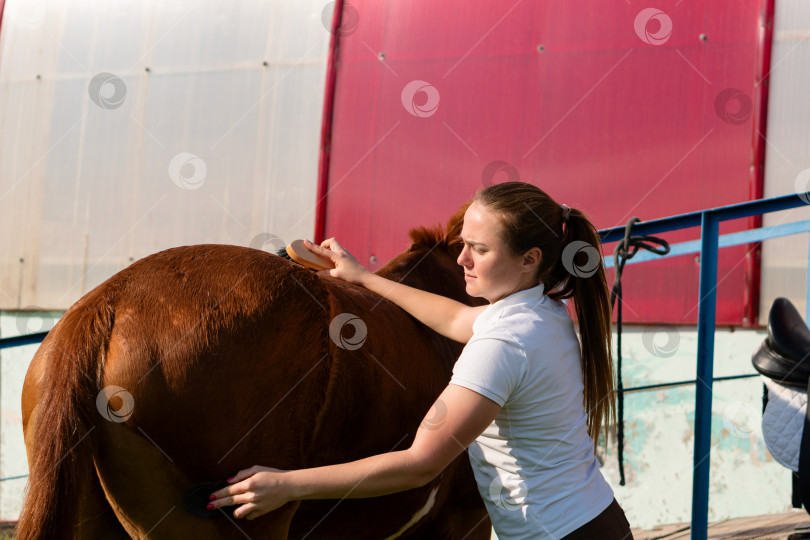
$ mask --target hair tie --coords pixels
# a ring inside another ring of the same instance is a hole
[[[560,206],[562,210],[563,216],[563,221],[567,222],[568,221],[571,210],[571,208],[565,204],[561,204]]]

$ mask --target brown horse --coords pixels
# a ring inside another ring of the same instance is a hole
[[[441,337],[389,301],[365,289],[304,268],[275,255],[254,249],[221,245],[201,245],[170,249],[137,261],[83,297],[69,309],[38,349],[25,379],[22,403],[23,423],[30,473],[27,495],[18,526],[18,538],[244,538],[396,538],[489,539],[490,524],[464,452],[436,480],[421,488],[377,498],[294,502],[252,521],[236,520],[224,512],[207,519],[185,512],[182,493],[197,483],[218,481],[255,464],[294,469],[344,462],[409,446],[429,407],[447,383],[462,345]],[[461,268],[456,264],[463,209],[448,222],[446,235],[441,228],[412,230],[413,245],[378,271],[379,275],[471,304],[479,303],[465,294]]]

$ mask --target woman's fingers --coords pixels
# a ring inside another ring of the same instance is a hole
[[[335,252],[339,251],[343,248],[339,243],[336,238],[332,237],[332,238],[327,239],[322,242],[321,246],[325,248]]]
[[[254,500],[254,495],[251,491],[237,494],[216,499],[210,503],[211,509],[236,505],[241,504],[252,503]]]
[[[237,474],[232,477],[227,479],[228,483],[233,483],[238,482],[242,480],[255,474],[257,466],[255,466],[248,469],[240,470]]]
[[[252,467],[251,469],[240,471],[233,477],[228,479],[229,482],[236,482],[215,492],[209,498],[214,508],[224,506],[228,506],[237,503],[250,501],[236,500],[235,498],[250,491],[248,484],[245,480],[255,474]]]
[[[213,493],[207,509],[214,509],[238,505],[234,512],[234,517],[239,518],[255,519],[283,505],[291,500],[277,477],[287,471],[265,467],[255,466],[238,473],[228,481],[241,478],[241,480]]]
[[[209,498],[214,507],[224,506],[228,506],[233,503],[234,498],[244,493],[247,490],[240,484],[234,484],[213,493]]]
[[[319,254],[324,250],[318,245],[314,243],[307,239],[303,239],[302,241],[304,246],[308,249],[314,253]]]
[[[335,252],[326,247],[316,244],[308,240],[304,239],[303,243],[305,247],[315,254],[323,256],[332,260],[334,259]]]
[[[234,511],[233,516],[239,519],[246,518],[250,520],[254,519],[259,516],[263,514],[256,511],[257,507],[254,503],[249,503],[241,506]]]
[[[353,256],[339,244],[335,238],[331,238],[326,240],[320,245],[314,243],[308,240],[304,240],[304,245],[314,253],[328,258],[337,264],[340,261],[345,261],[346,259],[355,260]]]
[[[356,258],[348,251],[334,238],[328,238],[320,246],[304,239],[304,245],[314,253],[328,258],[334,263],[334,268],[329,270],[329,274],[333,277],[356,283],[361,283],[364,274],[369,271],[358,262]]]

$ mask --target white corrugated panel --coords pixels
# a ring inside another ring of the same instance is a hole
[[[271,233],[286,241],[313,235],[324,86],[330,34],[322,21],[326,0],[233,1],[201,0],[48,0],[6,0],[0,47],[0,309],[66,308],[84,293],[134,260],[168,247],[200,243],[254,244]]]
[[[771,65],[768,112],[764,197],[771,197],[810,190],[810,101],[807,97],[810,93],[810,4],[804,0],[780,0],[776,5],[774,36]],[[802,314],[806,313],[808,257],[808,234],[802,234],[763,241],[760,316],[760,322],[765,325],[773,299],[780,296],[788,297]],[[810,207],[804,207],[765,215],[763,221],[764,226],[810,219]]]

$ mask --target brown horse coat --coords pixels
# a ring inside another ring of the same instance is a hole
[[[135,262],[80,299],[48,335],[32,361],[23,388],[23,424],[30,471],[27,496],[18,527],[18,538],[68,538],[74,529],[77,538],[244,538],[489,538],[490,525],[465,452],[426,487],[377,498],[294,502],[253,521],[236,520],[225,514],[204,520],[183,511],[182,493],[194,484],[220,480],[255,464],[294,469],[349,461],[409,446],[430,405],[446,385],[462,345],[439,336],[392,303],[365,289],[309,270],[267,252],[233,246],[205,245],[169,249]],[[471,304],[476,302],[465,294],[461,270],[455,263],[463,209],[449,222],[447,231],[419,229],[411,232],[414,245],[377,272],[383,276]],[[342,313],[354,314],[368,327],[364,342],[351,321],[340,329],[334,319]]]

